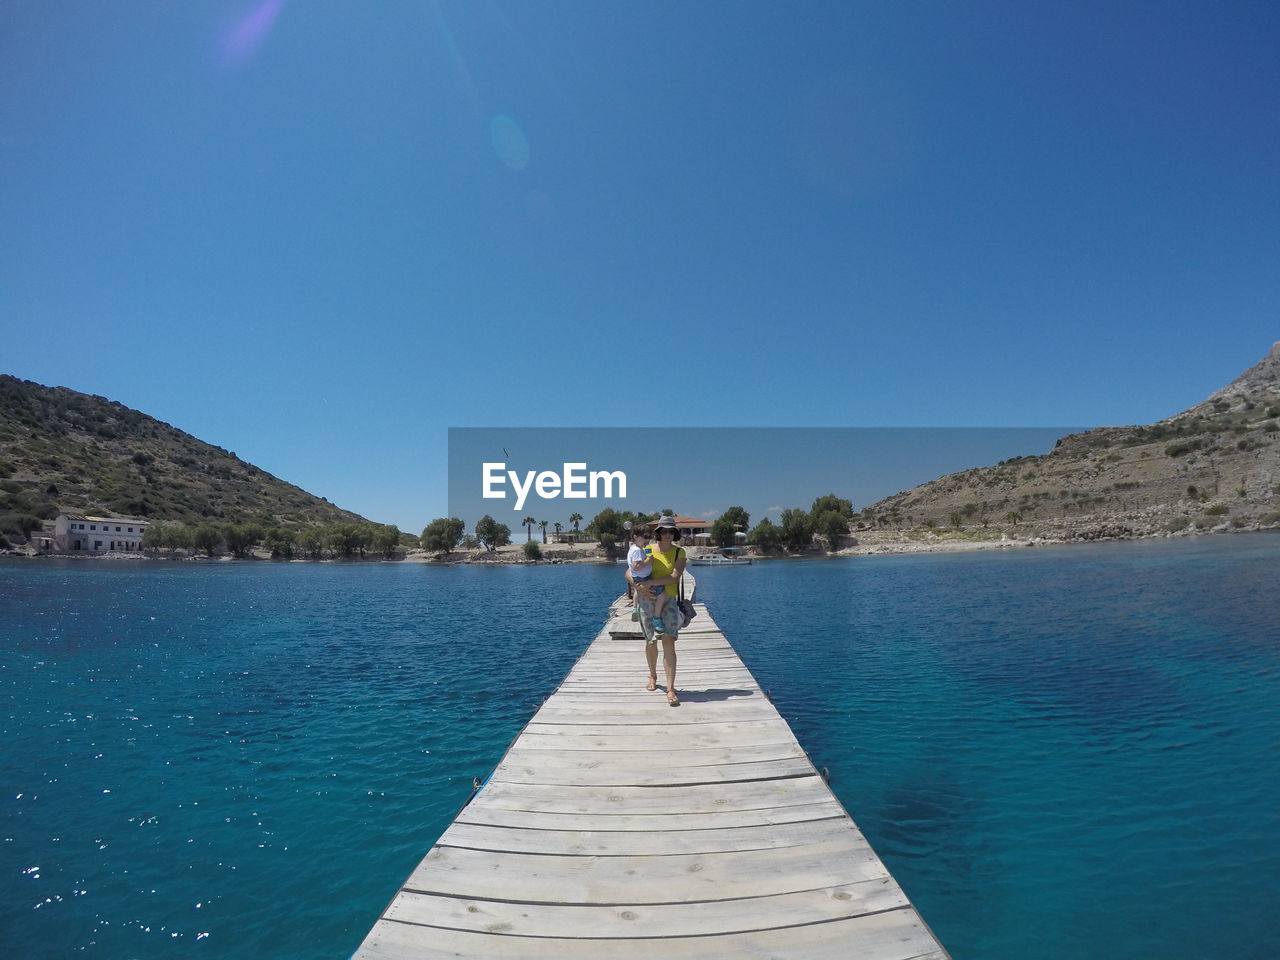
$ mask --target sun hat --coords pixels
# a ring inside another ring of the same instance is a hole
[[[674,519],[671,515],[663,515],[656,523],[656,528],[679,529]]]

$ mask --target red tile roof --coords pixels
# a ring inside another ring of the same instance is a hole
[[[699,518],[677,515],[673,517],[678,527],[710,526],[712,521]]]

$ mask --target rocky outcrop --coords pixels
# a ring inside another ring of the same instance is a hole
[[[1273,396],[1280,397],[1280,341],[1277,341],[1266,356],[1257,364],[1247,370],[1231,383],[1210,395],[1207,402],[1212,403],[1219,400],[1231,400],[1237,397],[1251,398],[1256,401],[1261,396]]]

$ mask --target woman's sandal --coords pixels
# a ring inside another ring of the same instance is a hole
[[[648,691],[653,691],[657,689],[656,676],[649,679],[647,684],[645,688]]]
[[[680,700],[674,691],[667,691],[667,700],[670,706],[675,707],[680,705]]]

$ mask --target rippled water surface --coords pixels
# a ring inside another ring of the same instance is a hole
[[[387,902],[469,795],[473,776],[483,776],[596,633],[620,582],[618,569],[599,566],[477,569],[398,564],[196,564],[12,561],[0,564],[4,765],[0,783],[1,941],[7,956],[64,956],[78,950],[99,957],[348,957]]]
[[[348,957],[385,904],[536,707],[590,641],[621,581],[618,567],[428,568],[416,565],[213,564],[0,561],[0,684],[5,751],[0,782],[0,945],[6,956],[186,957]],[[1280,928],[1271,911],[1279,885],[1280,536],[1254,535],[996,554],[778,562],[698,571],[701,595],[857,821],[956,960],[1272,957],[1280,955]]]

